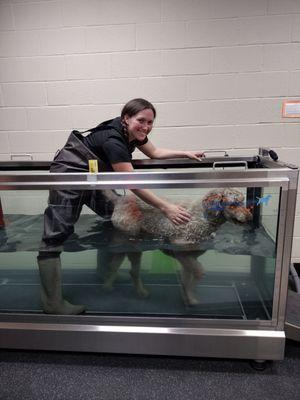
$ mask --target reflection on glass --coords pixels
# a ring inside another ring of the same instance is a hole
[[[76,214],[75,231],[61,241],[59,247],[53,240],[51,246],[41,242],[44,230],[44,211],[47,207],[48,191],[0,191],[5,225],[0,230],[0,312],[24,312],[41,313],[43,305],[45,312],[55,312],[47,307],[47,299],[52,296],[56,298],[59,309],[64,308],[64,314],[76,314],[86,309],[86,314],[151,315],[229,319],[258,319],[267,320],[271,318],[274,287],[278,216],[280,199],[280,188],[266,188],[202,189],[161,189],[156,191],[159,196],[168,198],[186,207],[192,215],[192,220],[186,225],[174,226],[157,211],[128,194],[117,198],[111,220],[99,216],[85,206]],[[37,263],[37,258],[44,273],[40,280]],[[81,192],[82,198],[89,198],[92,192]],[[52,224],[51,233],[57,228]],[[97,206],[103,207],[100,199]],[[47,268],[56,273],[47,273]]]

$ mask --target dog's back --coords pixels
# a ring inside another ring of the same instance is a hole
[[[192,202],[188,201],[182,202],[178,205],[184,206],[191,215],[191,219],[187,224],[175,225],[160,211],[145,203],[134,196],[127,196],[118,199],[112,217],[112,221],[115,227],[132,235],[137,236],[145,232],[154,236],[167,238],[172,240],[176,239],[180,239],[184,241],[195,242],[208,239],[215,228],[205,219],[202,207],[201,202],[197,201]]]

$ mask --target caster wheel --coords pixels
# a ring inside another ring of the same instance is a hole
[[[267,367],[268,364],[267,361],[263,360],[251,360],[250,363],[251,366],[254,370],[259,371],[264,371]]]

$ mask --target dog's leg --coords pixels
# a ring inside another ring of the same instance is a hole
[[[176,259],[180,263],[181,267],[181,280],[184,293],[186,300],[189,305],[195,305],[199,304],[199,301],[195,295],[194,292],[197,283],[201,278],[203,274],[203,269],[201,263],[198,262],[197,258],[198,252],[180,251],[176,251],[164,250],[163,252]]]
[[[128,258],[131,263],[131,267],[130,274],[132,278],[134,286],[138,295],[141,297],[145,298],[149,296],[149,292],[148,291],[144,286],[140,276],[141,262],[141,260],[142,252],[131,252],[127,254]]]
[[[181,274],[183,287],[186,295],[187,300],[190,305],[196,305],[200,303],[194,292],[198,282],[202,278],[203,274],[203,268],[202,264],[198,261],[197,257],[203,252],[180,252],[177,254],[175,253],[178,259],[182,266]]]
[[[195,305],[199,304],[199,299],[195,296],[194,291],[196,284],[196,282],[194,278],[193,273],[190,266],[186,266],[186,262],[184,266],[182,264],[181,274],[181,278],[182,284],[184,291],[185,296],[188,304],[192,306]]]
[[[195,276],[197,271],[196,270],[194,260],[192,257],[188,256],[183,256],[181,255],[177,258],[180,263],[182,267],[181,272],[181,278],[183,287],[187,301],[189,305],[195,305],[199,304],[199,301],[194,292],[196,286],[199,279],[198,276],[196,279]]]
[[[109,290],[109,291],[113,289],[113,285],[116,279],[118,271],[125,257],[125,253],[110,253],[110,259],[108,263],[108,271],[103,287],[105,290]]]
[[[187,254],[189,254],[192,267],[193,275],[195,280],[198,281],[202,279],[204,272],[203,266],[201,262],[199,260],[198,262],[198,257],[204,253],[206,251],[194,251]]]

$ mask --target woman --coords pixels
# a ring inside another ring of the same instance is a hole
[[[84,136],[77,131],[73,131],[63,149],[56,155],[50,168],[50,172],[89,172],[89,160],[97,160],[100,171],[133,172],[132,153],[137,146],[145,155],[151,158],[161,159],[185,157],[199,160],[204,154],[200,151],[196,152],[180,151],[157,148],[147,138],[152,129],[156,113],[154,106],[145,99],[133,99],[124,106],[120,117],[107,121],[88,131],[90,135]],[[44,232],[38,260],[42,286],[42,301],[44,311],[48,313],[69,314],[77,314],[83,311],[84,307],[72,305],[63,299],[61,291],[61,275],[60,254],[63,242],[74,232],[74,225],[78,219],[83,205],[85,204],[103,218],[109,219],[113,211],[113,204],[105,198],[100,190],[84,191],[68,190],[50,190],[48,205],[44,215]],[[187,210],[160,198],[147,189],[132,189],[133,193],[150,205],[159,209],[176,225],[187,223],[191,217]]]

